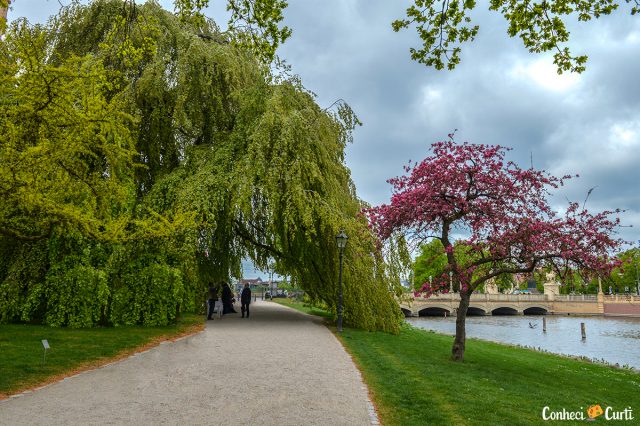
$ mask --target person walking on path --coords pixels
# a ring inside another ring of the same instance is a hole
[[[248,283],[245,283],[241,295],[240,300],[241,298],[241,306],[242,318],[244,318],[245,316],[245,310],[246,312],[246,316],[248,319],[250,314],[249,310],[249,306],[251,302],[251,291]]]
[[[217,288],[212,284],[214,283],[210,283],[209,286],[208,312],[207,319],[208,320],[213,320],[212,316],[214,312],[215,308],[215,303],[218,299],[217,294]]]

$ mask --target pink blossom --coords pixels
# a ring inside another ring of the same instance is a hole
[[[432,144],[430,155],[421,161],[405,167],[406,175],[388,179],[393,189],[390,203],[364,210],[372,227],[382,241],[400,232],[417,239],[439,238],[445,248],[449,261],[447,273],[435,279],[430,287],[426,282],[420,290],[429,293],[449,291],[448,270],[453,271],[454,288],[470,293],[486,280],[499,275],[529,272],[544,264],[603,273],[611,270],[618,261],[609,255],[621,246],[622,241],[612,236],[619,225],[619,218],[610,218],[620,210],[592,213],[582,209],[578,203],[570,202],[563,217],[554,212],[547,199],[550,192],[576,176],[566,175],[560,178],[531,168],[523,170],[514,163],[505,160],[506,147],[460,143],[451,140]],[[469,236],[456,244],[465,248],[465,256],[461,256],[454,251],[451,232],[462,230]]]

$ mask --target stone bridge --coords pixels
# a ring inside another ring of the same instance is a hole
[[[541,314],[570,315],[640,316],[640,296],[626,295],[605,295],[601,292],[597,295],[522,294],[517,295],[509,294],[474,294],[471,297],[467,315],[537,315]],[[432,295],[427,298],[411,296],[399,303],[400,307],[406,316],[444,316],[455,315],[460,301],[460,296],[456,293]]]

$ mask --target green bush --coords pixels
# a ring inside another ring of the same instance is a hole
[[[41,321],[44,311],[44,304],[39,292],[40,286],[44,279],[48,267],[47,250],[47,241],[18,243],[7,238],[0,238],[0,323],[5,323],[22,320],[28,321],[36,319]]]
[[[175,321],[181,305],[185,291],[181,273],[178,269],[162,264],[152,264],[135,273],[129,273],[124,279],[124,285],[114,291],[111,306],[110,321],[115,325],[132,325],[136,324],[153,325],[166,325]]]
[[[40,293],[44,293],[47,303],[47,310],[44,323],[54,326],[68,326],[73,328],[90,327],[100,321],[106,309],[109,298],[109,290],[105,272],[90,266],[86,266],[81,264],[68,267],[70,262],[65,262],[54,265],[47,274],[45,285],[33,287],[30,299],[35,300],[39,298]]]

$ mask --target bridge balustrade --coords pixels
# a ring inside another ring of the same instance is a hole
[[[581,294],[573,295],[525,294],[486,294],[474,293],[471,297],[470,304],[473,309],[488,312],[501,308],[509,308],[522,312],[535,308],[544,310],[550,314],[575,315],[587,314],[589,315],[640,316],[640,296],[629,294],[603,295],[585,295]],[[402,309],[415,316],[423,309],[435,308],[445,310],[454,313],[461,298],[458,293],[445,293],[443,294],[434,294],[427,298],[423,297],[417,297]]]
[[[547,300],[545,294],[523,294],[519,295],[511,294],[491,294],[473,293],[471,296],[471,301],[480,302],[478,301],[512,302],[526,301],[539,302]],[[423,296],[415,297],[415,300],[437,300],[444,301],[459,300],[461,296],[457,293],[444,293],[442,294],[434,294],[427,298]]]
[[[608,302],[622,302],[624,301],[634,303],[640,303],[640,296],[633,295],[629,294],[615,294],[613,295],[605,295],[605,301]]]
[[[557,300],[568,301],[596,301],[598,296],[594,295],[588,295],[580,294],[578,295],[555,295],[555,299]]]

